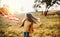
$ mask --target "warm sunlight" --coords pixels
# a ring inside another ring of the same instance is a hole
[[[12,12],[16,11],[20,13],[25,13],[34,11],[32,7],[33,5],[33,0],[28,1],[30,0],[2,0],[1,3],[2,4],[6,4],[10,6],[10,11]]]
[[[34,0],[1,0],[1,5],[0,3],[1,8],[4,4],[6,4],[10,7],[9,11],[10,9],[10,13],[14,14],[15,11],[19,13],[23,13],[32,12],[35,10],[33,8]],[[55,7],[57,6],[55,4],[54,6],[49,9],[49,10],[53,9],[51,10],[57,10],[55,9],[60,10],[59,6],[60,7],[59,5],[57,5],[59,7]],[[42,9],[40,8],[37,9],[40,11],[42,10],[45,11],[45,6],[44,5],[40,5],[42,6]]]

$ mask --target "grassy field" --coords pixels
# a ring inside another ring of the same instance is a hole
[[[60,18],[59,20],[60,16],[43,16],[39,14],[41,13],[32,13],[34,16],[40,18],[40,20],[41,22],[37,24],[34,24],[34,32],[32,33],[30,33],[30,37],[60,37]],[[4,18],[0,17],[0,37],[23,37],[23,28],[20,28],[19,26],[21,23],[21,21],[24,16],[25,15],[20,15],[19,18],[20,16],[20,20],[17,22],[12,21]]]

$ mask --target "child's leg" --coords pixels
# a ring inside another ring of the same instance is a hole
[[[29,37],[29,32],[24,32],[24,37]]]

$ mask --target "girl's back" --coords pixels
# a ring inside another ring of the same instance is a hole
[[[24,30],[25,32],[29,32],[32,25],[32,22],[31,22],[27,20],[25,21]]]

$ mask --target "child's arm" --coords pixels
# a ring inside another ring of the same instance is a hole
[[[25,17],[22,21],[22,25],[21,23],[20,27],[23,27],[26,20],[26,19]]]

